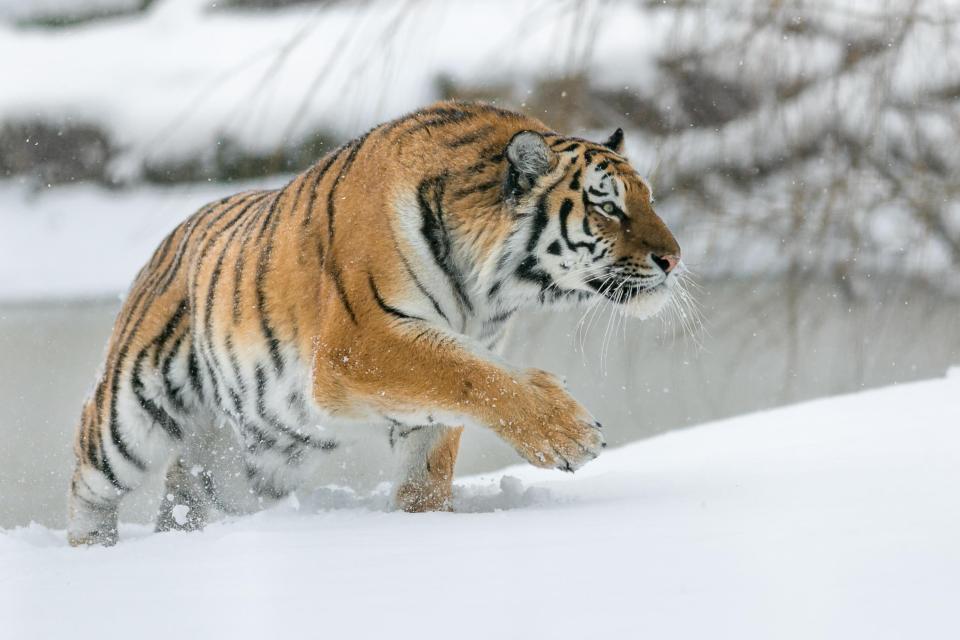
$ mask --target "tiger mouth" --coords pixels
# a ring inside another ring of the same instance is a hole
[[[652,292],[666,286],[665,279],[653,285],[644,284],[636,280],[626,278],[616,279],[601,276],[588,279],[585,283],[598,294],[603,296],[612,301],[622,304],[630,302],[641,294]]]

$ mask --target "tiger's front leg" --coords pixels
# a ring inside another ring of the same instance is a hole
[[[397,507],[407,512],[452,511],[452,480],[463,427],[449,427],[438,425],[419,425],[411,427],[396,423],[390,429],[390,442],[398,458],[398,470],[394,496]]]
[[[318,404],[339,413],[378,414],[388,421],[411,427],[426,424],[471,424],[490,428],[515,448],[520,455],[535,466],[573,471],[597,456],[605,443],[598,422],[567,392],[557,378],[542,370],[516,370],[475,344],[434,329],[411,324],[402,328],[391,327],[354,337],[347,347],[318,350],[314,375],[314,396]],[[400,486],[443,486],[439,480],[404,483]],[[435,503],[437,499],[410,499],[411,505]],[[420,453],[420,459],[430,461],[430,456]],[[420,472],[411,471],[409,475],[415,479]],[[451,474],[453,457],[448,455],[449,463]],[[437,472],[438,479],[449,472]]]

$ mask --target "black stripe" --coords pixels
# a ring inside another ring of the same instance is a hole
[[[503,185],[503,181],[498,179],[497,179],[475,184],[457,190],[452,194],[454,199],[463,199],[472,195],[483,192],[501,188]]]
[[[285,461],[287,465],[294,466],[299,465],[303,460],[304,448],[296,442],[292,442],[281,451],[286,457]]]
[[[237,195],[232,195],[205,206],[179,227],[185,227],[175,255],[164,272],[158,276],[159,283],[156,290],[156,295],[160,295],[168,289],[180,269],[184,255],[187,253],[193,234],[199,226],[200,221],[206,216],[220,207]]]
[[[491,133],[494,129],[493,125],[485,125],[472,132],[461,136],[453,140],[446,143],[446,146],[450,148],[456,148],[474,143],[482,139]]]
[[[153,418],[174,438],[180,439],[181,435],[180,428],[169,414],[143,395],[143,386],[140,377],[140,370],[150,348],[155,348],[157,353],[161,351],[180,325],[188,310],[188,300],[183,297],[159,334],[146,346],[140,351],[135,360],[131,382],[134,393],[141,407]],[[119,370],[114,379],[114,391],[111,404],[111,437],[115,435],[118,418],[116,404],[116,392],[119,382]],[[132,464],[145,471],[145,464],[138,460],[128,457],[122,444],[117,447]],[[121,350],[118,365],[124,361],[129,344],[125,344]],[[120,440],[117,432],[115,440],[115,445]]]
[[[244,417],[244,407],[242,398],[234,389],[228,389],[228,393],[233,404],[234,411],[239,421],[243,423]]]
[[[516,311],[512,309],[506,311],[502,311],[494,316],[483,321],[480,333],[478,339],[482,340],[493,335],[500,330],[502,324],[511,317]]]
[[[85,446],[84,451],[86,460],[96,469],[102,473],[102,464],[99,457],[98,439],[93,436],[100,436],[99,440],[102,440],[102,426],[99,422],[94,425],[88,422],[82,431],[85,441]]]
[[[221,384],[228,392],[231,388],[227,383],[221,363],[217,357],[215,349],[210,341],[201,341],[199,355],[211,380],[213,394],[215,403],[218,407],[225,408],[220,390]]]
[[[260,475],[260,471],[254,468],[247,463],[247,478],[252,482],[251,487],[258,497],[262,498],[266,497],[275,500],[279,500],[285,497],[290,493],[287,490],[275,487]]]
[[[408,136],[431,127],[441,127],[463,122],[478,117],[479,114],[458,109],[440,107],[423,114],[430,117],[426,120],[418,120],[411,126],[400,133],[399,137]]]
[[[589,226],[589,212],[592,206],[593,206],[588,199],[586,193],[582,193],[582,200],[584,208],[584,214],[582,220],[582,229],[585,234],[590,237],[595,237],[595,235]]]
[[[446,106],[439,105],[422,109],[406,114],[383,125],[379,128],[385,135],[400,126],[423,117],[432,116],[442,117],[443,115],[458,112],[463,112],[469,109],[477,109],[483,111],[490,111],[484,107],[486,106],[475,103],[463,102],[455,102],[457,109]],[[511,113],[502,110],[505,113]]]
[[[327,214],[328,230],[327,249],[325,255],[328,271],[332,278],[339,297],[353,324],[358,324],[357,318],[349,301],[342,279],[341,271],[335,260],[335,247],[334,243],[335,231],[335,193],[342,180],[350,170],[355,159],[370,134],[368,132],[353,142],[348,155],[345,159],[333,183],[327,193]]]
[[[98,425],[102,424],[102,410],[103,398],[105,390],[105,380],[101,379],[97,384],[94,397],[95,414],[96,418],[95,423]]]
[[[192,388],[197,396],[200,402],[204,402],[203,384],[201,379],[199,365],[195,348],[191,341],[188,354],[188,378]]]
[[[555,188],[565,179],[563,175],[545,189],[538,199],[537,207],[532,226],[531,233],[526,245],[526,252],[533,251],[549,221],[548,208],[548,198]],[[535,254],[531,253],[520,262],[516,272],[521,279],[537,283],[541,288],[540,297],[543,302],[545,291],[554,283],[549,275],[538,268],[538,262]]]
[[[149,307],[140,314],[131,330],[131,334],[124,342],[120,348],[112,371],[109,419],[108,427],[111,439],[117,449],[127,461],[141,471],[146,469],[145,463],[130,452],[120,436],[117,402],[118,398],[121,370],[127,355],[132,337],[136,333],[144,318],[149,311]],[[176,309],[159,334],[141,353],[145,353],[147,348],[151,345],[158,345],[161,341],[165,342],[173,333],[186,312],[187,299],[182,299]]]
[[[80,495],[76,489],[76,480],[78,477],[83,486],[90,495],[99,498],[104,498],[99,493],[93,489],[83,476],[83,473],[79,473],[72,479],[71,484],[73,488],[73,495],[81,500],[90,508],[97,511],[112,512],[114,508],[114,500],[108,497],[103,504],[95,502]]]
[[[101,437],[100,448],[100,464],[97,468],[119,492],[125,493],[131,490],[118,480],[107,457],[102,438]]]
[[[303,396],[299,391],[293,391],[287,398],[288,407],[296,412],[302,424],[308,423],[311,420],[306,408]]]
[[[232,225],[245,216],[259,201],[251,199],[243,208],[234,219],[218,231],[218,236],[229,228],[233,227],[220,250],[210,277],[210,281],[207,285],[206,291],[203,320],[204,324],[203,328],[207,346],[210,350],[209,357],[215,360],[216,356],[212,349],[213,339],[212,314],[214,301],[222,272],[223,264],[228,250],[233,240],[242,227]],[[239,313],[239,305],[236,296],[239,286],[235,282],[233,311],[235,322]],[[198,268],[197,285],[197,291],[194,298],[199,300],[199,270]],[[279,200],[279,194],[274,201]]]
[[[565,176],[561,176],[545,189],[541,194],[538,199],[537,207],[532,226],[531,234],[527,241],[526,248],[528,252],[533,251],[549,221],[548,206],[548,201],[549,197],[556,188],[563,180]]]
[[[579,149],[581,146],[581,144],[576,142],[572,142],[561,148],[555,149],[559,153],[563,153]],[[553,144],[559,145],[557,144],[562,144],[563,140],[561,140]]]
[[[266,299],[266,294],[264,283],[267,273],[267,268],[271,255],[276,223],[274,223],[269,239],[261,247],[258,257],[255,279],[256,308],[258,313],[261,330],[267,343],[273,365],[278,375],[283,373],[285,363],[280,352],[280,343],[275,331],[270,322]],[[279,193],[271,209],[275,209],[281,197]]]
[[[339,299],[348,315],[354,325],[358,324],[357,318],[347,296],[341,273],[339,268],[335,266],[331,266],[329,272]]]
[[[348,145],[342,145],[329,153],[324,163],[320,165],[319,170],[311,188],[307,206],[306,214],[302,222],[302,227],[307,227],[311,222],[313,215],[317,193],[320,183],[332,165],[340,156]]]
[[[242,294],[242,287],[243,275],[246,264],[246,248],[251,238],[253,229],[258,216],[262,211],[268,200],[262,200],[258,211],[249,216],[243,227],[239,231],[237,235],[232,236],[228,245],[232,245],[238,238],[240,241],[233,267],[234,285],[234,293],[232,313],[234,324],[239,323],[241,310],[240,301]],[[275,193],[275,198],[279,198],[279,193]]]
[[[224,343],[232,370],[237,383],[238,389],[241,395],[247,396],[247,385],[242,373],[241,367],[233,344],[232,336],[228,333],[224,339]],[[242,413],[242,408],[237,410]]]
[[[165,358],[162,365],[161,372],[162,379],[168,400],[172,403],[177,410],[182,413],[186,410],[185,404],[180,394],[183,388],[175,388],[170,379],[170,373],[173,362],[185,340],[188,334],[184,333],[177,339]]]
[[[420,292],[426,297],[440,316],[449,324],[451,322],[439,305],[438,301],[434,298],[421,282],[414,272],[409,262],[394,239],[394,245],[399,256],[407,272]]]
[[[423,321],[423,318],[408,314],[389,304],[382,297],[376,285],[372,276],[368,272],[368,284],[376,302],[382,311],[387,314],[403,320],[414,320]]]
[[[207,374],[209,376],[211,385],[210,390],[212,391],[214,403],[218,407],[223,407],[224,405],[219,389],[219,383],[220,379],[214,371],[204,351],[200,351],[200,355]]]
[[[547,210],[547,200],[545,196],[540,198],[531,226],[531,232],[525,247],[527,252],[532,252],[535,248],[543,232],[546,228],[549,222],[549,218]]]
[[[562,201],[560,212],[560,225],[561,235],[565,243],[571,250],[575,251],[580,247],[586,248],[592,253],[596,246],[595,242],[572,242],[568,233],[568,219],[573,207],[573,201],[567,198]]]
[[[486,160],[481,160],[465,168],[462,173],[469,176],[474,176],[482,173],[489,164]]]
[[[342,180],[351,168],[360,149],[366,140],[369,134],[365,134],[351,144],[350,151],[339,171],[327,194],[328,247],[328,254],[333,254],[333,242],[335,231],[335,193],[337,188]]]
[[[532,255],[527,255],[521,262],[517,270],[517,274],[521,279],[537,283],[541,288],[541,296],[553,283],[549,275],[545,272],[537,268],[538,264],[537,258]]]
[[[221,216],[211,222],[197,241],[199,252],[192,262],[197,268],[201,266],[210,250],[223,233],[229,230],[246,215],[255,204],[262,202],[269,192],[259,192],[248,198],[240,199],[225,210]],[[237,211],[236,215],[210,236],[210,230],[215,222],[225,215]],[[202,270],[198,268],[192,283],[192,288],[195,300],[199,300],[199,282]],[[231,239],[237,231],[233,230],[230,235]]]
[[[604,150],[595,148],[590,148],[585,150],[583,156],[588,165],[592,162],[593,156],[599,153],[604,153]]]
[[[147,413],[149,417],[163,428],[169,436],[177,440],[182,439],[182,431],[178,423],[161,407],[144,395],[144,387],[141,378],[141,370],[143,361],[147,355],[147,348],[143,348],[135,361],[131,384],[135,395],[141,408]],[[140,468],[145,471],[145,466]]]
[[[210,275],[210,281],[207,285],[207,293],[204,306],[203,323],[203,329],[208,341],[212,339],[213,333],[213,301],[217,294],[217,287],[220,283],[220,276],[223,271],[223,262],[226,257],[232,243],[242,227],[235,227],[230,233],[220,250],[216,261],[213,266],[213,271]],[[240,319],[240,280],[236,280],[233,284],[233,300],[232,311],[234,324]],[[255,203],[251,202],[244,209],[234,220],[238,220],[247,213]],[[199,301],[199,274],[201,270],[197,269],[197,280],[198,288],[195,297]]]
[[[138,278],[134,285],[134,289],[136,293],[135,297],[131,300],[127,300],[124,305],[121,313],[127,313],[119,332],[114,331],[118,339],[115,345],[119,345],[128,341],[128,334],[131,325],[139,326],[139,320],[142,316],[143,310],[139,308],[142,302],[147,308],[155,298],[147,295],[153,293],[146,283],[140,283]],[[111,355],[116,352],[116,347],[111,350]]]
[[[325,450],[331,450],[337,447],[338,443],[328,440],[315,440],[285,425],[278,417],[267,410],[265,402],[266,384],[266,374],[262,366],[258,364],[255,368],[256,392],[256,409],[261,420],[268,425],[273,427],[291,439],[316,449]]]
[[[451,259],[451,244],[443,220],[443,210],[442,205],[445,183],[445,176],[441,175],[431,179],[424,179],[418,187],[417,197],[422,219],[420,231],[426,241],[436,263],[448,278],[455,293],[460,302],[472,313],[473,306],[465,291],[461,275]]]
[[[278,209],[282,198],[287,192],[287,187],[277,192],[270,206],[267,210],[256,236],[256,242],[261,242],[268,228],[272,231],[276,228],[279,221]]]
[[[249,453],[256,454],[266,450],[270,450],[277,446],[277,439],[271,436],[254,425],[248,422],[244,422],[240,425],[242,430],[253,438],[253,442],[248,442],[246,448]]]
[[[181,263],[184,256],[189,256],[191,263],[198,264],[206,253],[210,245],[207,241],[211,229],[226,215],[233,212],[251,197],[257,197],[258,192],[244,192],[231,198],[232,202],[226,207],[210,209],[204,216],[209,217],[199,237],[193,242],[193,234],[200,226],[200,218],[190,230],[190,236],[180,256]],[[179,264],[176,270],[170,274],[170,278],[166,284],[154,297],[159,297],[173,281],[174,277],[180,270]],[[210,243],[217,238],[220,233],[216,233],[210,240]],[[198,250],[200,255],[200,259],[196,258]]]
[[[172,245],[176,230],[174,230],[166,236],[159,247],[155,251],[149,264],[150,271],[154,271],[160,265],[168,253]]]

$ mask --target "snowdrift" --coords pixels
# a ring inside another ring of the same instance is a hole
[[[960,402],[960,369],[946,378],[813,402],[710,424],[610,451],[574,476],[522,467],[458,481],[457,513],[411,515],[388,511],[385,488],[369,496],[331,487],[251,517],[216,524],[198,534],[154,534],[144,527],[127,526],[115,548],[69,549],[62,533],[37,526],[0,532],[0,613],[5,637],[166,638],[176,632],[191,637],[381,637],[534,638],[556,636],[602,638],[957,638],[956,604],[960,595]]]

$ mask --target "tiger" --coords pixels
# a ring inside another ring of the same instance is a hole
[[[166,236],[137,275],[119,311],[99,376],[83,408],[74,447],[76,465],[69,484],[67,532],[70,545],[115,544],[120,501],[153,474],[167,474],[156,530],[201,529],[212,513],[254,507],[289,497],[362,427],[388,439],[397,459],[392,508],[410,512],[451,510],[453,473],[463,427],[490,429],[534,466],[572,472],[596,457],[606,445],[601,424],[569,393],[563,380],[543,370],[514,367],[502,357],[504,336],[518,311],[540,307],[562,309],[604,300],[631,317],[648,318],[670,301],[683,266],[677,241],[652,206],[650,187],[624,156],[622,128],[601,144],[556,133],[533,117],[485,103],[444,101],[385,123],[329,152],[281,188],[245,191],[205,205]],[[228,505],[219,492],[226,467],[245,481],[240,497]]]

